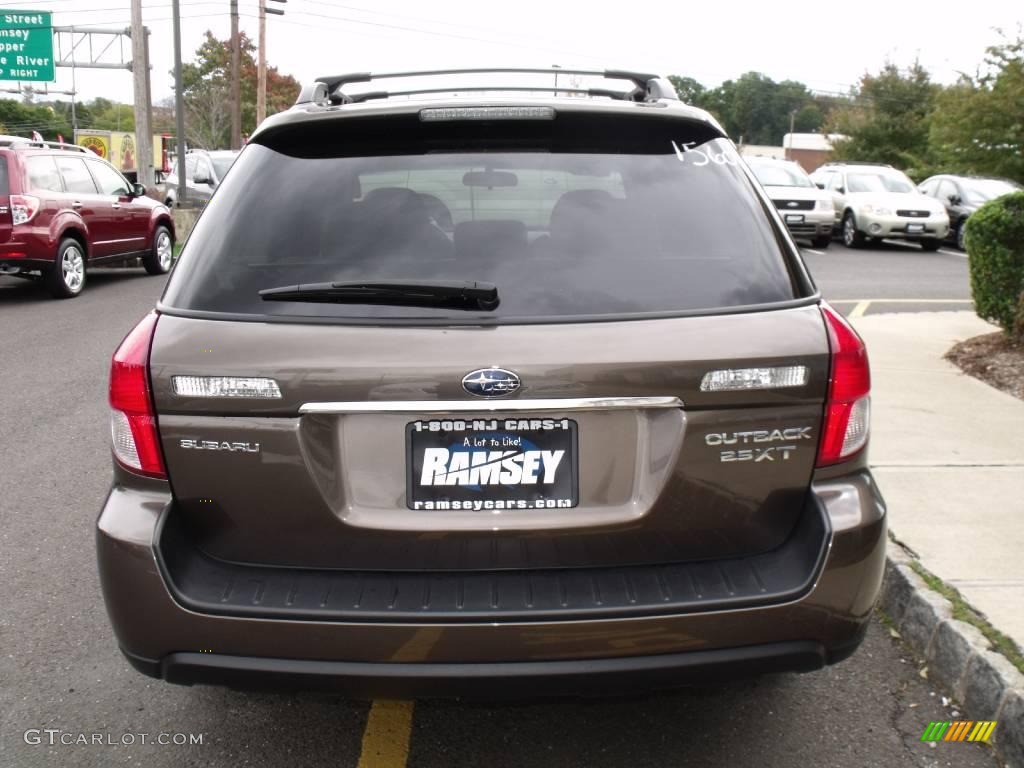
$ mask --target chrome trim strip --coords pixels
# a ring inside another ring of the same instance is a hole
[[[299,408],[300,414],[366,414],[385,413],[408,414],[477,412],[501,412],[546,411],[572,412],[622,409],[656,409],[683,408],[683,403],[678,397],[668,396],[650,397],[565,398],[474,401],[374,401],[306,403]]]

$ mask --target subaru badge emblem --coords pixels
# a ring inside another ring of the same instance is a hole
[[[510,394],[518,390],[521,385],[520,377],[512,371],[496,367],[473,370],[462,378],[462,386],[467,393],[479,397],[489,398],[498,397]]]

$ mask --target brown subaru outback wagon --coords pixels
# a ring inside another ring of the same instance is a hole
[[[822,301],[778,213],[712,117],[678,102],[670,86],[656,76],[618,71],[576,73],[608,84],[553,93],[548,83],[510,87],[506,79],[539,77],[519,69],[489,87],[426,88],[424,92],[355,90],[385,74],[323,78],[257,131],[197,223],[156,309],[129,333],[112,359],[110,398],[115,476],[97,526],[98,568],[120,649],[139,671],[171,682],[334,689],[356,696],[582,693],[656,687],[768,671],[817,669],[850,656],[862,637],[881,583],[886,537],[885,505],[868,469],[869,373],[864,344],[843,318]]]

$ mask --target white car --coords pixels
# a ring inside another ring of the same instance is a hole
[[[835,210],[831,194],[818,188],[799,164],[792,161],[755,156],[745,158],[748,165],[773,202],[794,238],[806,238],[817,248],[827,247],[831,242],[835,218]]]
[[[861,247],[870,239],[900,239],[919,243],[924,250],[935,251],[941,246],[949,231],[949,219],[945,208],[939,201],[922,194],[905,174],[889,165],[848,163],[828,163],[818,168],[810,177],[817,186],[831,193],[835,208],[835,224],[840,231],[845,245],[852,248]]]

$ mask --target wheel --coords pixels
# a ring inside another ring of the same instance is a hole
[[[59,244],[54,264],[46,273],[45,277],[49,291],[54,298],[73,298],[79,295],[85,286],[86,278],[86,267],[84,249],[80,242],[72,238],[65,238]]]
[[[821,235],[812,239],[812,244],[815,248],[822,249],[829,247],[832,239],[830,235]]]
[[[173,239],[168,228],[163,225],[158,225],[154,232],[152,249],[142,258],[143,265],[147,273],[154,275],[165,274],[170,270],[173,260]]]
[[[922,250],[930,252],[938,251],[942,244],[942,240],[935,238],[923,238],[920,243]]]
[[[842,224],[842,235],[844,244],[849,248],[859,248],[863,246],[865,242],[865,235],[857,229],[855,220],[853,216],[852,212],[848,211],[844,216]]]
[[[967,221],[967,219],[963,219],[958,223],[955,235],[957,248],[966,253],[965,236],[965,232]]]

